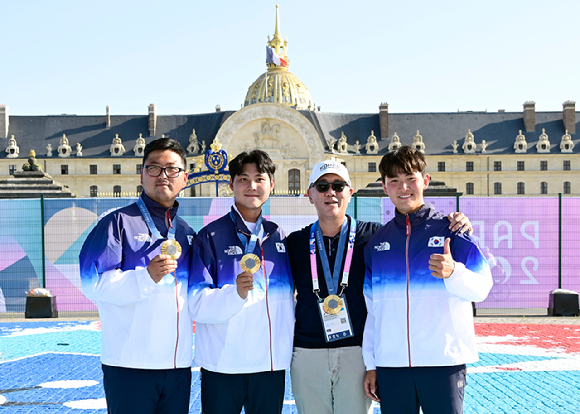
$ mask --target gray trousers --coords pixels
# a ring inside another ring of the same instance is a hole
[[[364,392],[363,383],[366,371],[362,356],[362,350],[360,346],[329,349],[316,349],[294,348],[291,370],[292,389],[295,399],[297,409],[300,414],[365,414],[372,413],[371,401]]]

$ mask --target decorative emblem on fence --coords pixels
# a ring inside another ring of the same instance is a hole
[[[185,188],[187,188],[204,183],[212,182],[216,182],[216,196],[219,196],[219,183],[228,183],[230,180],[230,175],[227,169],[229,156],[225,151],[221,149],[223,147],[216,137],[210,147],[211,149],[203,155],[198,156],[193,158],[194,166],[189,172],[188,181]]]

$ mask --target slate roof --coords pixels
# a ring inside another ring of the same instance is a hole
[[[452,141],[456,139],[459,146],[457,155],[466,155],[461,148],[466,134],[470,128],[479,147],[476,154],[480,154],[479,144],[486,139],[488,154],[514,154],[513,145],[519,130],[525,135],[528,146],[527,154],[537,153],[535,146],[544,127],[552,146],[551,155],[560,153],[559,144],[565,132],[561,112],[536,112],[536,132],[525,132],[523,112],[394,113],[389,114],[389,137],[380,137],[379,114],[344,114],[304,111],[300,111],[313,125],[320,137],[321,143],[328,151],[327,141],[333,136],[337,141],[343,131],[347,137],[348,143],[353,146],[357,139],[361,145],[360,154],[366,155],[364,146],[372,130],[378,139],[379,155],[386,153],[392,136],[396,131],[403,144],[411,144],[418,129],[423,137],[427,155],[452,155]],[[110,157],[109,149],[115,134],[119,134],[126,151],[122,157],[134,157],[133,148],[141,132],[146,142],[150,141],[147,116],[111,116],[111,127],[106,129],[104,116],[49,115],[45,116],[9,116],[9,136],[14,135],[20,149],[19,158],[27,158],[30,149],[34,149],[39,159],[46,158],[46,146],[50,143],[53,149],[53,159],[56,155],[61,136],[65,133],[75,154],[77,142],[82,144],[83,158]],[[223,111],[205,114],[191,115],[157,115],[156,139],[163,134],[178,141],[186,148],[189,141],[189,136],[195,128],[199,143],[204,140],[208,149],[222,124],[235,111]],[[577,133],[571,135],[575,146],[573,153],[580,154],[580,138]],[[0,158],[6,158],[7,138],[0,141]]]
[[[331,137],[338,141],[342,133],[347,137],[347,141],[349,145],[354,145],[358,139],[360,145],[364,146],[372,130],[377,138],[380,136],[380,127],[378,114],[344,114],[317,112],[301,111],[301,114],[305,116],[312,122],[317,122],[318,128],[323,146],[328,150],[327,142]],[[361,147],[361,154],[364,152]]]
[[[364,155],[367,151],[363,148],[372,130],[379,141],[379,155],[386,153],[392,137],[396,131],[403,145],[411,145],[418,129],[422,136],[426,155],[453,155],[452,142],[457,139],[458,146],[458,154],[465,155],[461,147],[470,128],[476,144],[481,144],[482,140],[486,141],[488,154],[514,154],[513,145],[520,129],[528,144],[527,154],[537,153],[535,146],[544,128],[552,146],[551,153],[560,153],[559,145],[565,132],[562,116],[562,112],[536,112],[536,131],[526,133],[522,112],[500,112],[494,113],[484,112],[430,113],[389,113],[389,137],[381,137],[380,131],[379,114],[335,114],[314,112],[312,116],[317,120],[324,138],[323,145],[328,149],[326,142],[330,137],[338,139],[343,131],[347,138],[348,144],[353,146],[358,139],[361,146],[360,152]],[[580,135],[571,134],[575,146],[572,153],[580,154]],[[580,123],[576,124],[577,131],[580,131]],[[478,146],[477,154],[482,154]]]
[[[544,127],[552,147],[550,154],[560,153],[559,146],[565,131],[561,112],[536,112],[536,131],[526,133],[522,113],[506,112],[501,113],[477,112],[458,112],[453,113],[391,114],[389,120],[389,135],[397,133],[403,144],[413,144],[413,139],[418,129],[422,135],[426,155],[449,155],[453,154],[452,142],[457,139],[458,146],[458,154],[466,155],[461,148],[469,129],[474,135],[474,139],[479,151],[479,145],[484,139],[487,145],[486,152],[490,154],[515,154],[513,146],[520,129],[525,137],[528,145],[527,155],[538,153],[535,147]],[[573,153],[580,153],[580,137],[575,134],[571,134],[575,146]],[[390,137],[382,142],[387,146],[390,142]]]
[[[27,158],[30,150],[35,149],[38,159],[52,158],[47,157],[46,145],[50,143],[53,150],[52,159],[58,156],[57,149],[63,134],[66,134],[74,154],[76,154],[76,143],[82,143],[82,158],[95,158],[110,157],[110,144],[117,133],[122,141],[126,151],[122,157],[135,157],[133,149],[140,133],[148,144],[153,138],[149,137],[148,116],[111,116],[111,125],[108,129],[105,124],[105,116],[83,116],[67,115],[51,116],[9,116],[9,137],[14,134],[19,150],[19,158]],[[199,143],[204,139],[208,149],[221,125],[233,112],[225,111],[206,114],[157,116],[156,134],[155,138],[161,137],[162,133],[177,140],[186,148],[189,142],[189,137],[195,127]],[[1,145],[0,158],[6,158],[5,149],[8,143],[8,139],[3,139]]]

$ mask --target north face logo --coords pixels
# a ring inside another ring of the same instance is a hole
[[[223,251],[227,254],[230,255],[239,255],[243,254],[241,247],[237,246],[229,246],[229,248]]]
[[[151,238],[149,234],[144,233],[140,233],[136,236],[134,236],[135,239],[140,242],[151,242]]]
[[[379,245],[373,247],[377,251],[386,251],[390,250],[390,244],[387,242],[381,242]]]

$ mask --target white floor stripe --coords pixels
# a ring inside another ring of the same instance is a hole
[[[93,386],[99,384],[99,382],[92,380],[63,380],[59,381],[55,381],[43,383],[38,386],[45,388],[58,388],[62,389],[75,388],[86,387]]]
[[[107,407],[105,397],[100,399],[92,399],[73,401],[67,402],[63,404],[65,406],[69,408],[78,409],[106,409]]]

